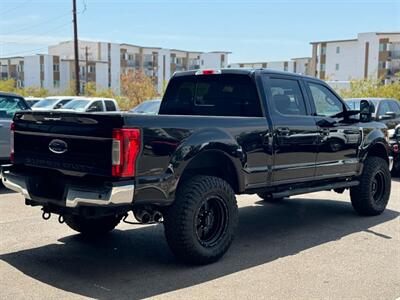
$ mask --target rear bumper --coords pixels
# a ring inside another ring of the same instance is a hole
[[[3,166],[1,169],[1,180],[6,187],[23,195],[25,199],[32,200],[41,204],[45,204],[49,202],[58,206],[63,206],[69,208],[76,208],[82,206],[97,206],[101,207],[127,205],[131,205],[133,201],[135,188],[133,181],[123,182],[110,182],[98,189],[82,185],[74,185],[72,186],[66,185],[63,199],[54,200],[50,199],[39,199],[29,191],[29,177],[22,174],[18,174],[11,171],[12,166]]]

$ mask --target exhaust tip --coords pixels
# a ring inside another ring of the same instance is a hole
[[[162,223],[163,221],[163,216],[160,212],[156,211],[158,212],[155,212],[153,216],[153,220],[157,223]]]

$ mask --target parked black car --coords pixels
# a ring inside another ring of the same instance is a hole
[[[352,206],[360,215],[377,215],[383,212],[389,200],[391,187],[390,171],[392,160],[388,153],[389,149],[386,125],[371,120],[373,105],[368,101],[362,101],[360,111],[350,111],[341,98],[323,81],[290,73],[267,70],[226,69],[215,70],[189,71],[175,74],[169,83],[161,104],[159,115],[137,115],[129,113],[98,113],[94,114],[56,111],[29,111],[17,113],[14,118],[13,133],[14,139],[13,166],[2,167],[3,181],[6,186],[23,194],[27,205],[42,206],[45,219],[52,213],[59,214],[71,228],[86,235],[103,234],[112,230],[132,210],[140,223],[163,222],[167,241],[174,254],[185,261],[201,264],[215,262],[227,251],[233,239],[238,222],[238,211],[235,194],[257,194],[267,201],[277,201],[287,196],[325,190],[333,190],[340,193],[349,188]],[[359,113],[359,119],[353,119]]]
[[[141,103],[129,111],[136,114],[141,114],[154,115],[158,114],[160,107],[161,103],[161,99],[150,99],[152,100],[147,100]]]
[[[400,175],[400,125],[399,123],[394,130],[394,132],[389,141],[390,146],[391,148],[391,152],[394,158],[393,167],[392,173],[395,175]]]

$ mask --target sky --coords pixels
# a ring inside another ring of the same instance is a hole
[[[230,51],[229,63],[286,60],[295,57],[311,56],[311,41],[344,39],[355,38],[359,32],[387,32],[400,31],[400,0],[362,0],[319,0],[281,0],[230,0],[177,0],[173,1],[163,0],[77,0],[78,14],[78,30],[80,39],[132,44],[197,51]],[[0,0],[0,57],[47,53],[47,46],[66,40],[72,40],[72,25],[71,20],[72,0]]]

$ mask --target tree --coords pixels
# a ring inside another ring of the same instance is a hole
[[[131,71],[121,76],[121,91],[122,97],[119,102],[120,108],[124,110],[128,110],[136,106],[144,101],[158,96],[152,80],[148,77],[141,71]]]

